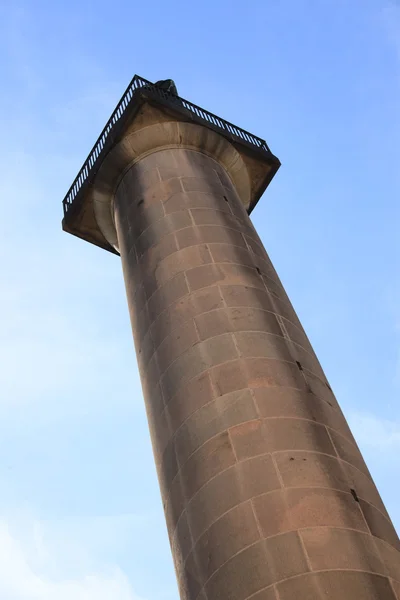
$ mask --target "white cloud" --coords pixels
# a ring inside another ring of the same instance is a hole
[[[101,565],[78,577],[52,576],[50,572],[54,571],[54,562],[52,554],[46,546],[41,525],[37,523],[32,523],[32,536],[29,544],[20,536],[13,533],[8,523],[3,520],[0,524],[0,597],[9,600],[140,600],[134,593],[126,575],[117,566]],[[73,548],[69,547],[68,555],[64,554],[58,566],[63,573],[63,562],[68,565]],[[63,548],[61,539],[58,547]],[[75,550],[81,551],[77,546]]]

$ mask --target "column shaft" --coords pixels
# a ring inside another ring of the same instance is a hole
[[[193,150],[178,148],[155,152],[137,161],[124,175],[115,194],[115,220],[139,365],[166,518],[182,600],[342,600],[394,600],[400,588],[399,541],[378,492],[319,363],[266,252],[225,170],[214,159]]]

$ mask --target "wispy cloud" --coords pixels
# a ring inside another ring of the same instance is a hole
[[[54,557],[46,543],[41,524],[37,522],[31,522],[31,538],[26,540],[26,531],[23,537],[13,532],[7,521],[0,521],[0,597],[9,600],[77,600],[140,600],[135,594],[125,574],[118,567],[111,565],[97,564],[85,574],[75,577],[66,577],[59,574],[64,572],[69,563],[75,559],[72,551],[78,551],[78,556],[82,556],[82,550],[77,545],[74,549],[69,546],[60,558],[60,562],[54,561]],[[59,539],[58,551],[63,548],[63,540]]]

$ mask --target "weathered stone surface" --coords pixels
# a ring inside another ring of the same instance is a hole
[[[170,148],[148,154],[132,165],[121,180],[115,196],[115,218],[133,328],[156,463],[182,600],[394,600],[399,571],[399,540],[352,435],[299,320],[223,166],[205,154],[182,148]]]
[[[354,499],[351,493],[343,492],[333,489],[306,487],[308,488],[285,488],[264,494],[254,498],[253,503],[256,515],[264,536],[268,537],[282,532],[313,527],[339,527],[368,533],[369,531],[359,505]]]
[[[396,600],[392,587],[388,578],[380,575],[362,572],[333,570],[319,573],[312,573],[299,577],[294,578],[278,584],[277,589],[280,600],[306,599],[311,600]]]

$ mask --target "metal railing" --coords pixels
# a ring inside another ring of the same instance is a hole
[[[78,194],[92,178],[101,164],[101,160],[111,148],[116,135],[120,130],[124,116],[128,115],[127,109],[138,97],[138,91],[142,98],[153,97],[174,108],[186,109],[189,113],[192,120],[205,122],[214,129],[218,130],[222,134],[234,140],[240,141],[256,149],[271,153],[265,141],[184,99],[173,95],[139,76],[135,75],[122,97],[95,144],[63,200],[64,216],[68,212]]]

